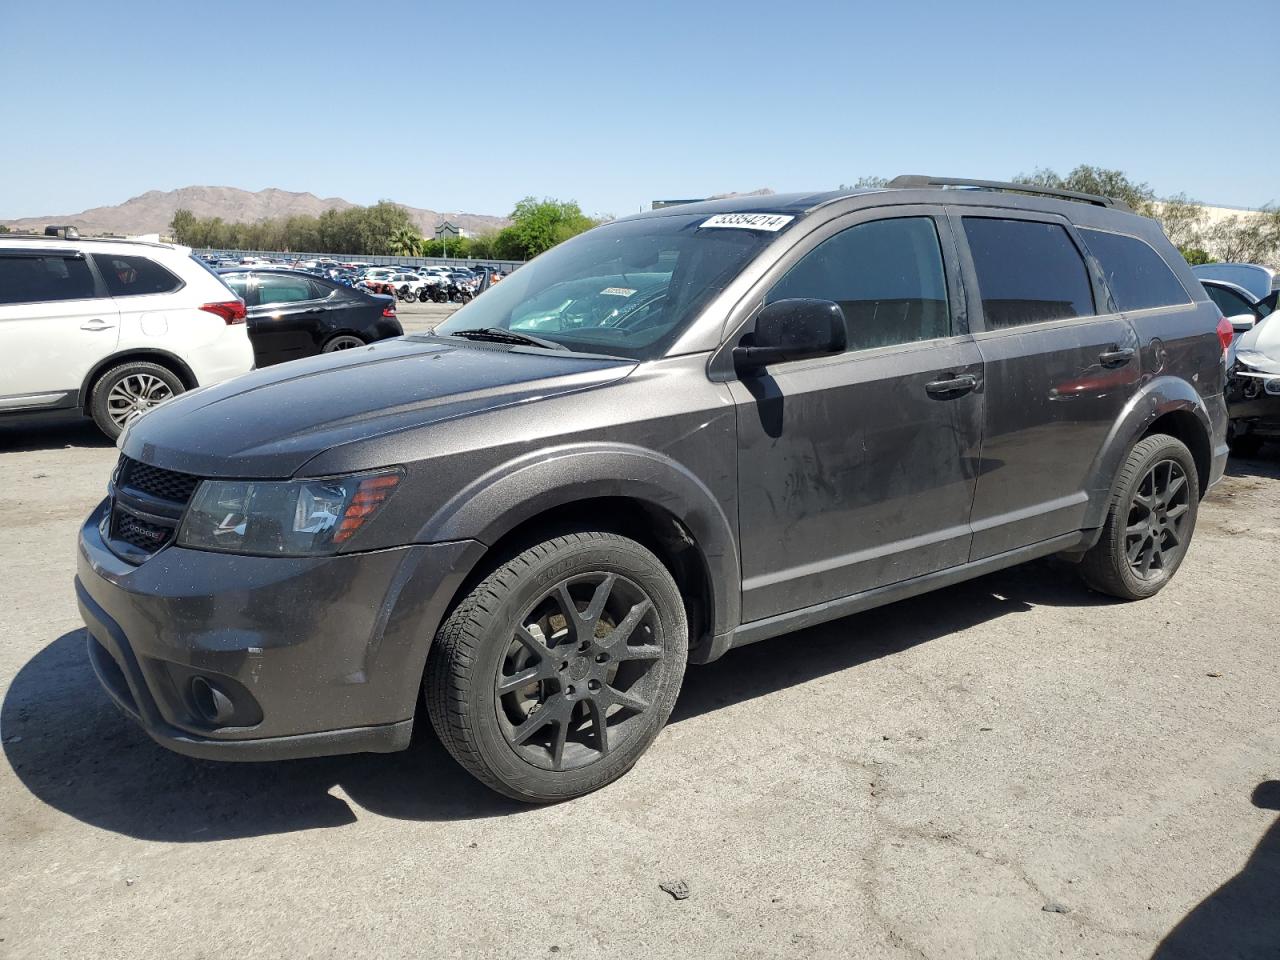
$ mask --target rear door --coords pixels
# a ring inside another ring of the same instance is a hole
[[[779,265],[785,272],[768,290],[763,302],[800,297],[833,300],[845,310],[850,342],[844,354],[770,366],[764,374],[729,383],[738,408],[739,508],[744,620],[754,620],[824,602],[964,563],[970,552],[969,516],[980,444],[982,395],[980,355],[965,330],[955,249],[940,208],[911,206],[850,215],[818,231]]]
[[[84,255],[74,250],[44,250],[0,250],[0,413],[72,406],[93,366],[113,352],[120,334],[118,309],[94,276]]]
[[[975,339],[984,364],[985,400],[982,457],[971,519],[974,533],[972,560],[984,558],[1081,529],[1089,497],[1090,469],[1108,434],[1138,384],[1140,373],[1137,336],[1128,321],[1111,305],[1100,277],[1088,262],[1078,234],[1064,217],[973,207],[951,210],[966,269],[970,316],[975,319]]]

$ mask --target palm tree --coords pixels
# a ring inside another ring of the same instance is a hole
[[[401,256],[418,256],[422,248],[423,240],[422,236],[410,226],[402,226],[393,231],[390,238],[390,246],[393,254]]]

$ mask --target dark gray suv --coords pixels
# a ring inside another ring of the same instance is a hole
[[[1225,464],[1224,320],[1158,226],[1105,198],[987,182],[904,177],[882,190],[743,198],[671,207],[608,224],[554,248],[460,310],[433,333],[290,363],[181,396],[139,419],[123,437],[108,496],[81,529],[77,589],[94,668],[111,697],[162,745],[200,758],[265,759],[405,748],[421,705],[454,758],[490,787],[529,802],[570,798],[609,783],[635,763],[669,717],[688,662],[709,663],[730,649],[1053,553],[1073,559],[1092,588],[1129,600],[1153,596],[1177,570],[1193,534],[1199,502]]]

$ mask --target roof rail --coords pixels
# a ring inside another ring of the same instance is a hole
[[[1121,200],[1100,195],[1022,183],[943,177],[933,177],[925,175],[899,175],[886,185],[890,188],[928,188],[965,187],[987,190],[1013,192],[1071,200],[1112,208],[1124,212],[1132,212],[1128,204]]]

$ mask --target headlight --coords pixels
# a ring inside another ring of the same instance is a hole
[[[334,478],[291,481],[202,481],[193,497],[176,539],[179,546],[252,555],[320,555],[336,553],[377,511],[393,492],[403,476],[398,470]]]

